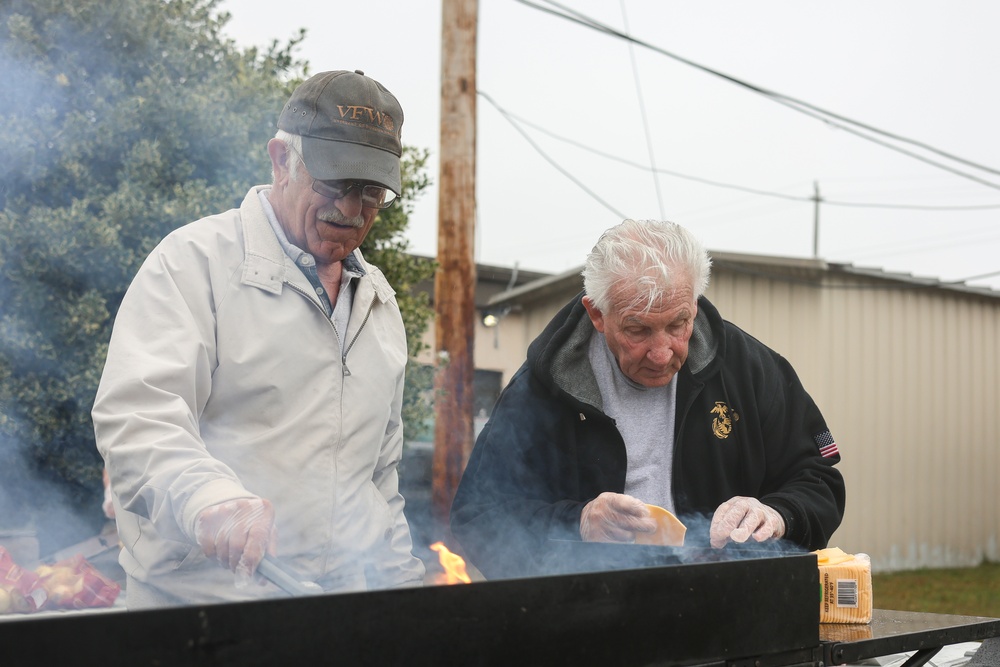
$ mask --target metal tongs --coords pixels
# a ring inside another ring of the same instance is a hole
[[[266,555],[257,568],[257,572],[275,584],[287,593],[293,596],[308,596],[324,594],[323,588],[314,582],[308,580],[288,565],[270,556]]]

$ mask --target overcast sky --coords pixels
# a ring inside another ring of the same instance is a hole
[[[1000,89],[995,68],[1000,61],[1000,4],[986,0],[841,0],[835,3],[795,0],[677,2],[673,0],[563,0],[568,7],[658,49],[748,83],[945,152],[971,165],[881,135],[879,139],[933,160],[963,176],[895,152],[649,48],[579,25],[516,0],[479,0],[476,261],[555,273],[579,266],[601,232],[624,218],[668,218],[691,228],[709,249],[797,257],[813,256],[814,186],[826,202],[819,207],[819,256],[824,260],[950,280],[1000,272]],[[234,15],[226,32],[243,47],[287,40],[304,26],[308,34],[297,54],[310,63],[312,73],[332,69],[361,69],[396,93],[404,109],[403,142],[431,150],[430,177],[437,180],[440,100],[441,1],[411,0],[321,3],[310,0],[227,0],[220,7]],[[411,251],[431,255],[436,253],[438,192],[434,188],[418,202],[411,218]],[[972,284],[1000,286],[1000,274]],[[545,0],[531,1],[559,12]]]

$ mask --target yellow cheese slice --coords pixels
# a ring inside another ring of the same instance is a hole
[[[856,559],[853,554],[848,554],[839,548],[834,547],[818,550],[814,552],[817,556],[819,566],[828,565],[836,565]]]
[[[659,506],[647,504],[646,506],[649,510],[657,525],[656,531],[652,533],[636,533],[636,544],[644,544],[666,546],[683,546],[686,530],[686,526],[669,511]]]
[[[871,622],[873,601],[870,558],[865,554],[848,554],[837,548],[829,548],[816,551],[821,586],[820,619],[821,623],[842,623],[865,624]]]

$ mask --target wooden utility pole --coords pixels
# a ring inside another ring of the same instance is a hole
[[[471,449],[473,434],[473,399],[475,310],[474,299],[476,280],[474,255],[475,205],[476,90],[477,0],[442,0],[442,46],[438,254],[439,268],[435,278],[436,345],[438,366],[435,377],[435,445],[433,461],[432,501],[434,518],[446,527],[452,501]]]

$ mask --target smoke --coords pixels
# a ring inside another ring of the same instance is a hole
[[[104,305],[87,286],[112,263],[97,255],[86,216],[94,211],[79,198],[105,165],[96,163],[94,146],[111,133],[101,130],[98,110],[107,96],[100,93],[102,82],[118,77],[107,40],[93,38],[71,13],[45,15],[46,8],[7,2],[0,10],[0,192],[0,545],[4,533],[35,534],[41,558],[94,536],[102,529],[100,459],[94,447],[89,411],[97,375],[101,321],[108,319]],[[101,63],[100,73],[87,70],[92,63]]]
[[[704,550],[709,549],[721,553],[720,558],[726,560],[737,560],[773,556],[794,555],[804,553],[806,549],[795,543],[784,539],[770,540],[762,542],[757,542],[751,538],[744,543],[730,542],[720,549],[711,547],[709,538],[712,519],[712,515],[697,513],[679,515],[680,519],[688,529],[685,539],[685,547]]]
[[[62,156],[57,146],[69,104],[65,75],[44,73],[27,62],[15,59],[0,49],[0,70],[5,73],[0,79],[0,116],[6,128],[0,134],[0,184],[0,210],[6,207],[9,196],[26,191],[35,184],[43,184]]]
[[[33,535],[38,543],[38,556],[43,559],[48,555],[98,534],[104,522],[100,507],[100,494],[102,490],[99,476],[92,489],[74,487],[55,473],[42,467],[37,456],[37,452],[6,432],[0,432],[0,545],[5,534]],[[30,568],[34,563],[18,563]],[[5,414],[5,421],[9,421],[9,415]]]
[[[743,544],[729,543],[724,548],[712,548],[709,543],[710,516],[696,514],[679,516],[688,529],[683,546],[673,547],[610,543],[581,542],[573,540],[549,540],[545,547],[539,574],[548,575],[617,570],[779,557],[806,553],[804,548],[787,540],[749,541]]]
[[[91,399],[87,350],[75,344],[73,327],[83,329],[87,320],[75,308],[83,301],[64,289],[62,300],[71,301],[69,316],[51,303],[59,301],[58,290],[45,282],[52,275],[11,281],[8,277],[18,274],[16,253],[4,252],[0,265],[0,339],[0,531],[28,531],[36,534],[42,556],[92,536],[100,531],[100,458],[93,445],[93,431],[88,417]]]

